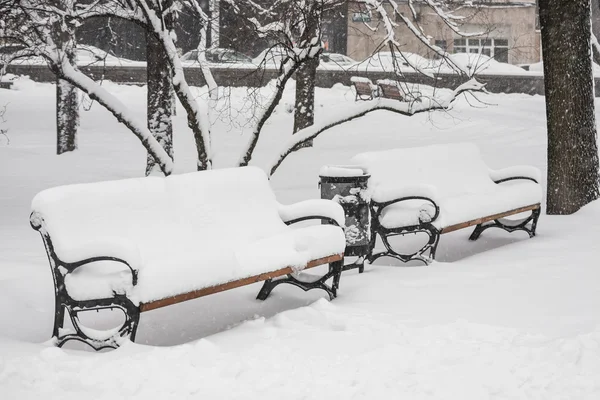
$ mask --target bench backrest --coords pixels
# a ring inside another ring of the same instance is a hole
[[[97,238],[115,238],[133,242],[146,254],[156,254],[158,248],[165,252],[191,245],[200,252],[204,248],[213,250],[215,246],[227,246],[227,243],[244,242],[273,234],[286,229],[278,213],[278,204],[264,172],[256,167],[246,167],[173,175],[166,178],[152,177],[65,186],[42,191],[32,201],[32,210],[43,218],[45,227],[54,241],[60,240],[59,246],[68,247]]]
[[[399,187],[411,187],[423,185],[430,185],[436,188],[436,192],[441,198],[458,196],[462,194],[476,193],[491,189],[496,186],[490,177],[489,169],[481,158],[478,148],[472,143],[458,143],[456,144],[436,145],[414,148],[405,148],[382,151],[362,153],[357,155],[352,159],[352,163],[362,166],[371,176],[368,184],[374,201],[385,201],[389,199],[386,193]]]
[[[379,80],[377,82],[383,97],[398,100],[404,100],[404,91],[400,88],[400,83],[396,81],[384,80]]]
[[[371,95],[372,93],[372,87],[369,83],[361,82],[353,82],[354,85],[358,94],[363,95]]]

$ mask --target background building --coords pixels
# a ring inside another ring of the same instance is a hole
[[[540,61],[540,33],[536,26],[537,17],[535,0],[508,1],[504,0],[472,1],[472,6],[463,7],[453,14],[466,18],[460,30],[465,33],[482,33],[476,37],[465,38],[454,32],[425,4],[414,3],[417,17],[413,17],[406,0],[398,0],[399,7],[403,15],[416,24],[421,25],[426,33],[432,37],[431,42],[451,53],[481,53],[494,58],[499,61],[514,64],[534,63]],[[377,51],[386,33],[379,14],[369,13],[364,6],[356,2],[351,2],[349,6],[347,47],[349,56],[358,60],[363,60]],[[408,29],[398,17],[397,21],[396,36],[401,45],[401,50],[418,54],[428,57],[433,57],[432,51],[420,42]],[[378,28],[375,32],[366,25]],[[388,12],[392,15],[391,7]]]

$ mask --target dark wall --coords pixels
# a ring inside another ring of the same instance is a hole
[[[479,75],[477,79],[481,82],[486,83],[487,90],[494,93],[523,93],[533,95],[544,95],[544,82],[542,76],[496,75]],[[277,77],[277,70],[261,70],[226,68],[213,68],[212,71],[218,84],[225,87],[238,87],[242,86],[255,87],[263,86],[271,80]],[[80,68],[85,73],[95,79],[103,79],[121,83],[138,84],[145,84],[146,78],[146,67],[115,67],[89,66]],[[327,88],[339,83],[349,86],[351,76],[366,76],[374,82],[379,79],[393,79],[393,73],[379,72],[351,72],[327,70],[317,70],[316,86]],[[438,75],[436,80],[417,73],[405,73],[406,82],[425,84],[442,88],[456,88],[463,82],[457,75],[442,74]],[[9,65],[7,72],[19,75],[28,75],[31,79],[42,82],[55,82],[55,75],[45,66]],[[199,68],[185,68],[185,76],[191,86],[204,86],[205,82]],[[600,96],[600,79],[596,78],[596,96]]]

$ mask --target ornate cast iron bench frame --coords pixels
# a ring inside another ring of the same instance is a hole
[[[134,304],[126,295],[114,293],[112,297],[89,300],[75,300],[68,294],[65,284],[66,276],[82,266],[99,261],[108,261],[124,264],[131,272],[132,286],[138,285],[138,272],[125,260],[119,258],[105,256],[89,258],[72,263],[64,262],[56,255],[51,238],[40,215],[34,212],[30,217],[31,227],[40,233],[46,250],[53,276],[55,295],[55,315],[52,336],[55,346],[62,347],[67,341],[74,340],[85,343],[97,351],[107,348],[116,349],[125,337],[134,341],[142,312],[153,310],[193,299],[263,281],[265,281],[256,299],[265,300],[276,286],[285,282],[305,290],[320,289],[326,291],[330,299],[334,299],[337,295],[343,264],[344,254],[337,254],[310,261],[304,269],[308,269],[329,263],[329,270],[317,280],[304,281],[295,276],[295,268],[287,267],[234,281],[224,283],[138,305]],[[124,323],[108,337],[100,340],[80,324],[78,313],[82,312],[102,309],[119,309],[124,313],[125,319]],[[312,219],[317,219],[339,226],[336,221],[328,217],[312,215],[285,221],[286,225]],[[65,315],[69,317],[75,331],[63,328]],[[326,281],[332,278],[332,285],[327,285]]]
[[[490,228],[499,228],[511,233],[517,231],[523,231],[529,234],[530,238],[535,237],[538,220],[541,212],[541,205],[538,203],[504,212],[467,221],[440,229],[436,228],[433,223],[439,217],[440,209],[433,199],[422,196],[408,196],[381,203],[372,201],[370,205],[371,217],[371,241],[369,247],[369,252],[366,258],[371,263],[380,257],[387,256],[397,259],[405,263],[410,261],[417,260],[427,264],[431,263],[434,259],[441,234],[449,233],[457,230],[474,226],[476,227],[468,239],[473,241],[477,240],[484,231]],[[381,225],[380,217],[385,208],[397,203],[412,200],[423,200],[429,202],[435,209],[434,215],[429,222],[420,219],[417,225],[388,228]],[[421,248],[412,254],[402,254],[395,251],[390,244],[388,238],[392,236],[411,234],[424,233],[428,235],[427,243]],[[516,176],[495,180],[495,184],[516,180],[528,180],[538,183],[536,179],[524,176]],[[385,251],[373,253],[377,236],[378,234],[384,245]],[[517,220],[510,220],[505,217],[531,211],[530,216]]]

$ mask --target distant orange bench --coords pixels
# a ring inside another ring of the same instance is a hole
[[[362,77],[352,77],[351,82],[355,89],[356,93],[355,101],[362,100],[372,100],[376,97],[378,97],[378,90],[377,86],[372,83],[370,79]]]
[[[387,79],[383,80],[378,80],[377,83],[381,97],[386,98],[402,101],[406,101],[407,96],[405,92],[402,88],[400,83],[397,81]]]

